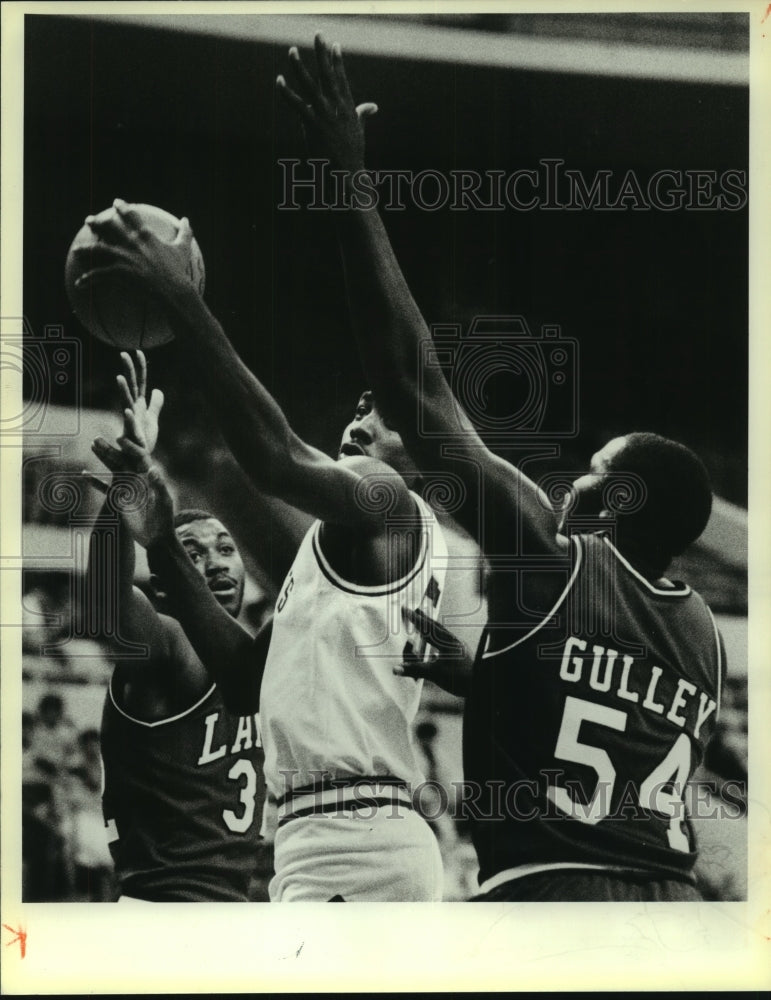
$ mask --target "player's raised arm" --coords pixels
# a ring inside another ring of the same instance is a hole
[[[244,364],[194,286],[186,271],[187,248],[193,236],[188,221],[183,218],[175,243],[165,243],[144,226],[140,216],[127,204],[116,198],[114,215],[101,221],[90,217],[87,221],[108,246],[114,262],[83,274],[78,283],[86,286],[111,273],[124,273],[143,283],[161,299],[172,318],[177,336],[184,342],[228,444],[241,465],[257,488],[329,523],[374,530],[382,526],[382,514],[361,501],[362,480],[378,473],[373,465],[364,476],[349,463],[338,463],[305,442],[293,431],[277,402]],[[400,503],[408,503],[406,487],[400,491]]]
[[[121,489],[129,483],[116,483],[110,501],[106,498],[94,524],[89,544],[85,608],[90,617],[90,625],[104,638],[115,637],[119,647],[123,642],[147,645],[151,660],[165,655],[168,640],[156,610],[140,589],[134,586],[135,557],[134,540],[122,516],[115,517],[122,507],[121,496],[132,491]],[[127,353],[122,355],[125,372],[117,377],[126,405],[135,408],[150,454],[157,440],[158,415],[163,405],[163,394],[154,389],[149,407],[146,402],[146,365],[143,353],[138,352],[138,373]],[[96,476],[85,474],[88,481],[102,493],[107,494],[111,488]],[[102,445],[101,441],[94,443],[93,449],[98,456]]]
[[[477,468],[484,477],[485,534],[483,538],[478,506],[471,500],[456,515],[487,551],[510,552],[512,518],[519,516],[531,549],[553,551],[556,547],[556,517],[530,480],[486,448],[452,396],[451,389],[438,365],[420,371],[421,347],[432,339],[397,261],[384,226],[376,210],[357,207],[352,177],[365,169],[363,120],[376,109],[373,104],[354,105],[338,45],[328,46],[320,35],[316,37],[317,80],[306,69],[295,47],[290,50],[291,86],[280,76],[277,87],[301,119],[310,143],[331,160],[334,167],[346,171],[351,209],[336,212],[352,320],[367,375],[375,391],[379,406],[399,431],[420,468],[437,469],[449,464],[442,454],[442,440],[462,440],[459,450],[469,461],[452,463],[453,471],[469,478],[469,497],[475,499]],[[418,433],[419,423],[428,434]]]
[[[153,657],[164,644],[157,612],[145,595],[133,583],[135,561],[133,537],[119,518],[117,523],[112,505],[106,498],[92,529],[89,547],[84,608],[89,617],[89,626],[98,636],[106,641],[114,640],[119,646],[124,643],[142,644],[149,647],[149,657]],[[89,476],[90,481],[103,493],[110,489],[96,477]],[[112,549],[117,536],[117,546]]]
[[[232,711],[240,713],[257,711],[259,704],[259,692],[270,635],[270,626],[264,627],[255,639],[220,605],[198,571],[175,531],[172,500],[160,469],[150,463],[148,454],[134,441],[122,438],[120,451],[103,443],[96,446],[97,455],[115,471],[136,475],[147,502],[124,518],[135,539],[148,549],[148,556],[163,583],[165,597],[175,618],[210,677],[219,687],[226,705]]]
[[[121,518],[122,546],[126,551],[126,569],[121,570],[122,599],[130,599],[132,634],[138,641],[153,642],[159,659],[180,669],[205,670],[218,685],[227,706],[237,712],[256,711],[270,630],[265,628],[255,641],[217,601],[175,531],[173,503],[162,473],[151,457],[158,436],[158,416],[164,399],[156,389],[146,404],[146,364],[142,352],[138,352],[138,373],[127,353],[122,355],[127,374],[118,378],[124,397],[124,433],[117,448],[100,438],[93,443],[94,452],[116,477],[112,484],[103,484],[95,477],[89,477],[95,486],[115,496],[127,479],[132,481],[136,502],[124,504]],[[133,575],[135,540],[144,546],[165,591],[165,598],[174,616],[160,615],[139,589],[125,590]],[[111,505],[122,506],[117,495]],[[202,666],[195,667],[196,655]]]

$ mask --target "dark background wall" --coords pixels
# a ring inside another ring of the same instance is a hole
[[[332,449],[363,384],[350,333],[332,219],[320,213],[279,211],[281,174],[277,159],[303,155],[302,137],[275,94],[274,77],[287,68],[285,47],[64,18],[26,17],[25,100],[24,302],[26,316],[35,330],[56,322],[83,341],[85,406],[114,406],[115,352],[84,333],[63,294],[63,268],[67,247],[86,214],[107,207],[115,196],[155,204],[190,218],[207,261],[207,300],[246,361],[274,392],[299,431],[320,447]],[[404,213],[386,213],[386,223],[414,294],[429,322],[465,321],[476,312],[523,313],[534,331],[551,322],[579,343],[580,438],[565,450],[574,465],[607,434],[634,428],[656,430],[685,440],[705,455],[720,494],[739,503],[746,502],[747,210],[427,212],[410,206]],[[747,169],[748,93],[744,87],[618,79],[405,61],[352,54],[346,58],[355,95],[381,105],[369,129],[369,162],[373,168],[513,170],[556,156],[589,179],[598,169],[612,170],[616,185],[629,168],[644,181],[657,170]],[[166,433],[205,433],[210,418],[178,364],[176,344],[152,355],[153,379],[168,391]]]

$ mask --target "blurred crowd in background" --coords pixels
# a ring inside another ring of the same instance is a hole
[[[110,901],[117,895],[101,807],[102,779],[99,730],[94,728],[79,729],[69,716],[63,695],[50,691],[41,697],[34,712],[24,711],[22,718],[22,829],[23,856],[22,887],[24,901],[31,902],[58,901]]]

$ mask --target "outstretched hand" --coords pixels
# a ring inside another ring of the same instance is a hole
[[[147,364],[143,351],[136,351],[136,367],[129,353],[122,352],[121,357],[126,372],[116,377],[127,406],[124,410],[124,430],[115,447],[100,437],[94,440],[91,448],[100,460],[114,475],[108,484],[89,472],[84,472],[85,477],[98,490],[108,496],[112,508],[118,512],[136,540],[145,547],[173,533],[173,502],[161,470],[151,462],[158,435],[158,418],[164,402],[163,392],[153,389],[148,405],[146,398],[147,386]]]
[[[112,275],[128,276],[140,282],[163,299],[167,299],[194,286],[190,266],[191,248],[193,233],[187,218],[182,219],[175,239],[171,243],[160,239],[144,222],[139,213],[122,199],[115,199],[113,203],[114,211],[104,217],[88,216],[85,221],[100,240],[100,249],[110,262],[87,271],[77,279],[75,286],[80,289],[88,287],[101,278]],[[92,252],[91,246],[74,251],[88,261]]]
[[[154,388],[147,403],[147,364],[145,356],[141,350],[136,350],[136,367],[130,355],[126,352],[121,352],[121,357],[126,373],[117,375],[116,379],[126,405],[124,412],[124,437],[129,438],[146,451],[148,457],[153,454],[158,436],[158,424],[160,413],[164,404],[164,395],[160,389]]]
[[[377,105],[370,102],[355,106],[345,71],[340,45],[336,43],[330,47],[319,32],[315,37],[317,79],[313,78],[304,65],[297,48],[293,46],[289,51],[292,87],[281,74],[277,79],[277,85],[280,93],[298,115],[304,127],[310,143],[330,158],[338,168],[353,172],[364,169],[364,119],[378,111]]]
[[[120,513],[122,519],[137,542],[146,548],[172,535],[174,531],[174,505],[164,476],[159,467],[150,463],[146,451],[128,439],[122,437],[120,450],[113,447],[100,437],[92,443],[92,450],[107,468],[114,474],[108,482],[103,482],[98,476],[86,471],[82,474],[100,492],[107,495],[113,509]]]
[[[445,627],[419,609],[409,609],[405,607],[401,609],[403,620],[415,626],[421,635],[436,651],[437,655],[425,660],[416,654],[407,658],[400,667],[394,667],[394,674],[420,679],[424,678],[429,679],[455,694],[462,695],[466,693],[473,664],[472,658],[464,644]]]

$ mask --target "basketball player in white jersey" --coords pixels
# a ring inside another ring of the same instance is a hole
[[[433,832],[412,807],[411,793],[423,780],[411,732],[423,682],[394,673],[403,660],[427,656],[425,640],[401,618],[403,608],[435,615],[442,595],[447,554],[441,528],[430,508],[409,487],[417,476],[399,435],[383,423],[370,392],[364,394],[342,438],[337,461],[300,440],[269,393],[245,366],[187,276],[185,260],[193,232],[184,218],[174,244],[164,243],[144,228],[139,215],[118,199],[112,216],[104,221],[86,220],[112,250],[113,263],[83,275],[83,287],[117,271],[133,276],[164,302],[179,338],[188,347],[230,448],[257,488],[316,516],[280,591],[258,705],[254,699],[255,655],[229,661],[231,710],[260,713],[263,730],[266,783],[279,804],[272,901],[441,900],[441,860]],[[138,443],[123,438],[120,449],[101,453],[113,467],[144,471],[151,495],[138,536],[179,604],[193,599],[201,584],[175,534],[162,479]],[[219,608],[208,608],[201,622],[210,640],[225,623]],[[201,649],[190,636],[204,663],[218,654],[211,641]],[[245,678],[244,692],[238,693],[238,678]]]

